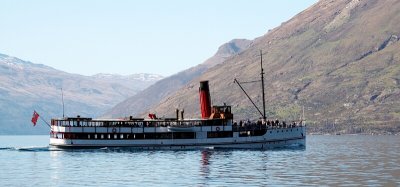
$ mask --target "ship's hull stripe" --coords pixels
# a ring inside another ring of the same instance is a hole
[[[182,144],[100,144],[96,145],[90,144],[50,144],[52,146],[69,148],[88,147],[141,147],[139,148],[148,147],[183,147],[181,146],[190,147],[203,147],[222,146],[233,145],[254,144],[267,143],[274,142],[278,142],[296,140],[305,140],[305,136],[301,137],[293,138],[281,139],[265,140],[257,141],[253,141],[233,142],[209,143],[202,143]]]

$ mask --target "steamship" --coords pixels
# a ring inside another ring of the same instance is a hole
[[[199,87],[201,118],[197,119],[188,119],[184,118],[184,112],[177,109],[175,118],[159,118],[154,114],[149,114],[149,118],[137,118],[129,117],[121,119],[96,119],[80,117],[68,117],[51,120],[50,145],[61,148],[127,147],[138,149],[174,149],[223,148],[234,149],[232,148],[255,149],[270,149],[280,147],[305,146],[306,134],[306,126],[303,121],[287,123],[276,120],[272,121],[266,119],[265,114],[265,102],[263,102],[264,113],[257,109],[260,113],[262,117],[257,121],[244,120],[234,121],[233,115],[231,111],[231,107],[225,104],[221,106],[211,106],[211,100],[208,81],[201,81]],[[261,76],[263,96],[264,101],[264,88],[262,62],[261,64]],[[235,81],[246,94],[248,95],[235,78]]]

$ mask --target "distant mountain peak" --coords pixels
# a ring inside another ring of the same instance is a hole
[[[226,60],[226,59],[238,54],[246,50],[250,47],[253,42],[252,40],[242,39],[234,39],[220,46],[214,56],[213,56],[206,60],[203,64],[209,68],[221,63]]]
[[[224,44],[219,47],[217,53],[216,51],[216,55],[227,57],[232,55],[235,54],[239,53],[245,49],[247,49],[250,45],[252,42],[251,40],[243,39],[234,39]]]
[[[156,74],[142,73],[138,73],[140,74],[135,74],[129,75],[130,78],[144,81],[150,81],[159,80],[163,78],[165,78],[161,75]]]
[[[162,75],[146,73],[140,73],[128,75],[113,74],[107,73],[99,73],[94,75],[91,77],[102,79],[130,79],[143,81],[147,82],[152,81],[157,81],[165,77],[162,76]]]
[[[0,54],[0,64],[3,64],[13,69],[17,69],[21,70],[23,69],[23,65],[28,63],[20,59],[13,57],[2,54]]]
[[[46,69],[56,70],[55,69],[49,66],[45,66],[47,65],[33,63],[29,61],[23,60],[19,58],[3,54],[0,53],[0,64],[3,64],[15,70],[23,70],[24,68],[31,67],[36,67]]]

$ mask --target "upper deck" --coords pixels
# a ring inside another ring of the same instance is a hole
[[[54,119],[51,120],[51,126],[74,127],[157,127],[180,126],[215,126],[220,125],[225,126],[232,125],[232,119],[182,119],[171,118],[157,119],[131,118],[125,119],[97,119],[76,117],[70,118],[72,117],[66,117],[68,118]]]
[[[138,118],[133,118],[131,115],[129,118],[111,119],[96,119],[81,117],[79,115],[76,117],[70,117],[55,119],[51,120],[51,126],[74,127],[157,127],[180,126],[232,126],[233,120],[233,115],[231,112],[231,106],[224,105],[222,106],[213,106],[209,117],[201,119],[185,119],[183,115],[183,111],[181,111],[181,116],[179,119],[179,111],[177,108],[176,114],[176,118],[156,118],[156,114],[149,114],[150,119]]]

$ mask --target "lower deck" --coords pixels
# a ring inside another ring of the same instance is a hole
[[[156,149],[160,148],[173,149],[187,149],[203,147],[226,148],[256,148],[279,147],[284,145],[293,144],[305,145],[305,126],[298,126],[298,127],[262,129],[257,129],[242,131],[220,131],[174,132],[168,132],[126,133],[117,131],[105,132],[54,132],[51,134],[50,145],[61,147],[133,147],[147,149]]]

